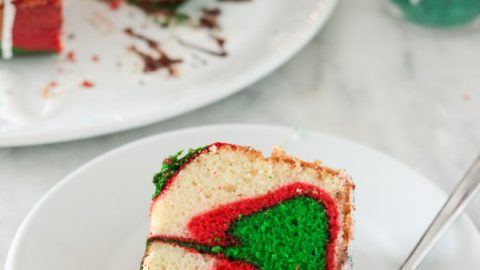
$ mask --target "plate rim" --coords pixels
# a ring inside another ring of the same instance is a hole
[[[203,132],[214,129],[264,129],[282,131],[291,131],[293,127],[289,126],[262,124],[217,124],[215,125],[205,125],[179,129],[162,132],[143,138],[126,143],[97,156],[75,169],[56,183],[37,201],[24,218],[13,238],[6,255],[5,266],[5,270],[14,270],[15,260],[20,253],[19,244],[24,236],[27,228],[37,213],[43,206],[48,199],[65,185],[75,181],[77,175],[80,174],[106,159],[116,155],[123,151],[127,151],[140,145],[149,143],[166,137],[173,136],[180,133]],[[426,185],[429,185],[433,192],[438,193],[445,201],[449,195],[442,189],[434,182],[415,169],[385,153],[372,147],[338,136],[331,134],[308,129],[303,129],[310,134],[328,139],[332,139],[369,151],[403,167],[418,175]],[[480,232],[468,213],[464,212],[466,222],[474,228],[479,235]]]
[[[92,127],[86,127],[69,129],[65,131],[55,132],[54,134],[48,133],[22,137],[11,136],[4,138],[0,137],[0,148],[9,147],[17,147],[50,144],[65,142],[96,137],[134,129],[150,125],[206,107],[244,90],[251,85],[270,74],[282,66],[302,50],[316,35],[320,31],[330,18],[337,5],[339,0],[316,0],[317,3],[321,4],[324,11],[324,15],[319,17],[303,34],[303,38],[298,39],[281,54],[264,64],[258,64],[248,76],[243,77],[226,87],[222,92],[217,95],[212,95],[196,103],[191,103],[163,113],[145,114],[133,118],[128,121],[111,121],[104,125],[99,125]]]

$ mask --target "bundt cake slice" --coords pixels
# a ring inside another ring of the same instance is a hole
[[[352,236],[352,194],[354,186],[350,179],[344,172],[324,167],[318,162],[310,163],[288,156],[279,147],[273,150],[271,157],[265,158],[260,152],[248,147],[222,143],[217,143],[190,151],[182,157],[181,152],[166,159],[163,163],[161,172],[154,177],[156,189],[150,211],[151,222],[147,247],[142,264],[143,270],[178,269],[210,269],[214,270],[257,269],[317,269],[336,270],[343,269],[348,260],[347,248]]]

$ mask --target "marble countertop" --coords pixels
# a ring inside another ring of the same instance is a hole
[[[126,132],[86,140],[42,146],[0,149],[0,265],[4,264],[6,253],[18,227],[30,209],[57,182],[82,164],[107,151],[137,139],[169,130],[192,126],[222,123],[265,123],[300,127],[343,137],[366,145],[391,155],[424,174],[446,191],[450,192],[480,151],[480,31],[467,30],[447,31],[427,29],[409,24],[392,16],[383,9],[384,1],[342,1],[326,26],[309,45],[285,65],[244,91],[210,106],[164,122]],[[480,226],[480,197],[476,199],[468,211],[476,223]]]

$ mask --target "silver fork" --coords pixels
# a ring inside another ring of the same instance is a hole
[[[426,256],[450,226],[458,217],[480,189],[480,155],[470,168],[461,181],[456,187],[443,207],[432,222],[411,253],[404,262],[400,268],[400,270],[413,270],[417,268]]]

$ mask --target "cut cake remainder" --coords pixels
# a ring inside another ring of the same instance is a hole
[[[62,6],[62,0],[0,0],[0,58],[9,59],[15,54],[23,54],[49,52],[60,52],[62,49],[62,25],[63,21]],[[128,2],[150,11],[160,10],[164,9],[173,11],[181,5],[186,0],[129,0]],[[100,0],[107,2],[123,2],[123,0]]]
[[[61,39],[62,13],[62,0],[0,0],[0,42],[2,43],[1,50],[3,58],[10,58],[13,53],[46,52],[59,52],[62,47]]]

